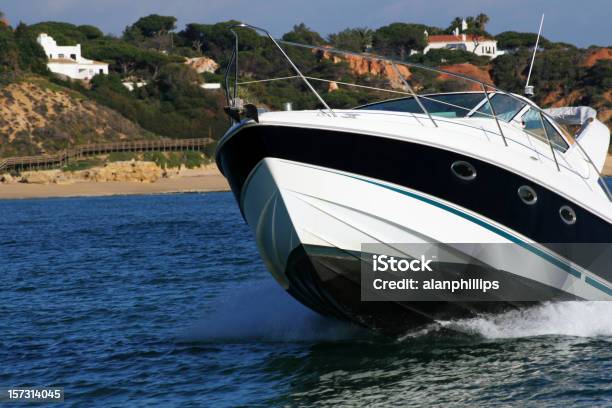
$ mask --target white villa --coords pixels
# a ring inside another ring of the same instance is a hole
[[[424,32],[427,38],[428,44],[423,51],[424,55],[431,49],[448,49],[455,50],[460,49],[481,56],[486,56],[492,59],[505,53],[497,49],[497,40],[481,36],[469,34],[461,33],[458,26],[451,35],[428,35],[427,31]],[[467,24],[464,19],[462,23],[461,31],[467,30]]]
[[[84,80],[89,80],[94,76],[98,74],[108,74],[108,64],[83,58],[81,55],[81,45],[71,46],[58,46],[55,40],[50,36],[45,33],[41,33],[37,38],[37,42],[42,46],[47,56],[48,60],[47,67],[53,72],[73,79]]]

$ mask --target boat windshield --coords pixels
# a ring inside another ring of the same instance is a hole
[[[419,100],[428,112],[432,115],[450,118],[460,118],[464,117],[484,100],[484,93],[474,93],[453,93],[441,94],[419,95]],[[358,107],[355,109],[372,110],[379,110],[410,113],[423,113],[423,109],[419,105],[417,101],[412,97],[405,97],[407,98],[396,99],[379,102]]]
[[[473,113],[470,117],[493,117],[489,103],[485,99],[484,93],[472,92],[468,93],[451,93],[441,94],[419,95],[419,100],[430,114],[436,116],[450,118],[460,118],[467,117],[470,112],[480,105],[477,111]],[[517,99],[501,93],[490,96],[491,103],[498,118],[503,121],[510,122],[523,108],[527,104]],[[411,113],[423,113],[423,109],[419,105],[415,98],[411,97],[407,97],[374,103],[358,107],[355,109],[380,110]]]
[[[547,143],[549,138],[551,144],[560,151],[565,152],[569,147],[569,146],[562,136],[549,121],[547,118],[542,118],[539,111],[532,108],[530,108],[521,118],[523,129],[535,137]]]
[[[526,103],[504,94],[497,93],[490,97],[491,103],[493,106],[495,113],[498,119],[507,122],[509,122],[525,107]],[[489,103],[484,103],[471,117],[492,117],[491,107]]]

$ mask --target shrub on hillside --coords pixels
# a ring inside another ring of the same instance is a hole
[[[498,43],[497,45],[499,49],[511,50],[525,47],[530,48],[535,46],[537,37],[537,33],[527,33],[511,31],[507,31],[494,36]],[[539,47],[546,47],[551,43],[546,38],[542,36],[539,41]]]

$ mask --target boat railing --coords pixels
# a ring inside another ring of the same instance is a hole
[[[242,101],[238,97],[238,86],[243,85],[296,79],[300,79],[317,99],[322,106],[321,112],[330,117],[337,117],[336,113],[314,87],[310,81],[319,81],[372,90],[413,97],[420,108],[434,127],[438,127],[438,121],[421,101],[430,100],[438,104],[464,109],[469,112],[474,108],[462,107],[442,100],[430,98],[426,95],[419,95],[399,71],[398,65],[419,69],[455,78],[476,84],[482,91],[486,98],[488,107],[491,113],[478,112],[478,115],[488,117],[494,120],[504,145],[508,147],[508,140],[500,120],[491,101],[491,94],[502,94],[517,101],[522,104],[527,104],[525,100],[513,94],[484,81],[451,71],[418,63],[398,60],[370,53],[360,53],[342,50],[327,46],[308,45],[277,39],[272,36],[268,30],[245,23],[240,23],[229,28],[234,36],[234,47],[229,61],[227,65],[224,78],[226,95],[228,107],[235,108],[241,108]],[[405,91],[357,84],[308,76],[301,71],[280,44],[328,53],[357,57],[390,64],[404,87]],[[238,28],[248,29],[264,34],[279,51],[295,73],[295,75],[254,80],[239,81],[239,34],[234,30]],[[555,119],[541,108],[531,102],[528,107],[538,112],[544,135],[557,171],[561,172],[561,167],[567,167],[559,163],[553,142],[545,124],[545,119],[555,124]],[[608,188],[601,172],[595,165],[587,152],[583,149],[578,140],[574,140],[585,160],[594,169],[599,184],[611,202],[612,194]],[[540,136],[532,133],[525,129],[527,134],[541,141]],[[230,84],[229,77],[233,67],[233,84]]]

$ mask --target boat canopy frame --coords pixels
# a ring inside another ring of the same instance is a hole
[[[550,136],[544,124],[545,119],[554,125],[556,121],[553,116],[532,102],[505,91],[492,84],[461,74],[439,68],[417,63],[397,60],[379,55],[360,53],[342,50],[331,47],[302,44],[275,38],[266,29],[245,23],[239,23],[229,27],[234,37],[234,47],[224,75],[225,90],[228,109],[242,109],[242,102],[238,97],[238,89],[240,85],[295,79],[300,79],[314,95],[324,108],[319,110],[329,117],[337,117],[336,113],[313,86],[311,81],[333,82],[337,84],[366,89],[405,95],[414,98],[420,108],[436,128],[437,122],[420,99],[431,99],[424,95],[418,95],[406,80],[397,67],[398,64],[460,79],[476,84],[481,88],[486,98],[491,114],[479,111],[479,114],[494,119],[504,144],[508,148],[507,139],[492,103],[490,94],[500,94],[511,98],[537,111],[557,170],[562,171]],[[335,54],[354,56],[371,60],[386,62],[391,65],[407,92],[325,79],[304,75],[288,55],[280,44]],[[257,80],[239,81],[239,66],[238,62],[239,46],[239,36],[235,28],[249,29],[265,35],[279,51],[295,73],[295,75]],[[602,174],[582,147],[577,139],[572,140],[578,147],[586,162],[591,165],[598,177],[598,182],[608,198],[612,203],[612,193],[607,186]],[[464,107],[456,106],[444,101],[434,100],[438,103],[470,110]],[[229,77],[233,67],[233,85]],[[534,137],[539,138],[527,130],[523,130]]]

